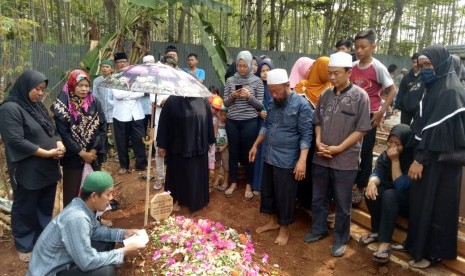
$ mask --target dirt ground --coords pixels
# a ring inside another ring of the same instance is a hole
[[[255,229],[265,223],[266,217],[259,212],[259,197],[255,197],[250,201],[244,201],[244,183],[239,182],[239,190],[230,198],[225,198],[222,192],[212,191],[209,206],[195,213],[190,213],[185,207],[175,214],[193,218],[206,218],[220,222],[241,232],[250,229],[256,252],[256,256],[260,256],[264,253],[269,254],[269,264],[276,266],[282,275],[415,275],[422,274],[412,271],[394,262],[380,267],[371,260],[372,251],[359,245],[354,239],[349,242],[345,256],[338,258],[330,257],[329,248],[332,243],[332,236],[314,244],[305,244],[302,239],[305,233],[310,230],[311,220],[310,216],[301,209],[296,209],[297,219],[291,227],[291,237],[287,246],[278,246],[273,243],[278,231],[256,234]],[[118,210],[106,212],[104,218],[112,220],[114,227],[129,228],[143,228],[144,217],[145,181],[137,179],[143,173],[134,171],[122,176],[117,175],[117,162],[106,162],[104,169],[109,171],[114,175],[116,186],[116,196],[121,205]],[[0,275],[24,275],[27,269],[27,265],[19,262],[17,254],[10,236],[0,240]],[[117,268],[117,275],[134,275],[135,267],[128,262]],[[360,229],[354,226],[351,233],[360,235]],[[150,187],[151,197],[155,194],[154,187]],[[154,220],[149,215],[149,222]]]

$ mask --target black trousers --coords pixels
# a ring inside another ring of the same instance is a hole
[[[130,163],[128,151],[129,151],[129,141],[131,140],[134,153],[136,161],[135,165],[136,169],[145,169],[147,165],[147,159],[145,151],[145,146],[142,141],[142,139],[144,136],[144,120],[135,120],[128,122],[123,122],[116,120],[118,119],[113,118],[113,123],[115,135],[115,142],[119,160],[120,167],[124,169],[129,169],[129,165]]]
[[[376,139],[376,135],[377,127],[370,130],[363,138],[362,146],[361,150],[360,159],[360,169],[357,175],[356,182],[358,188],[361,189],[365,188],[367,186],[369,177],[372,173],[373,165],[372,166],[373,158],[373,150],[375,145]]]
[[[19,182],[14,192],[14,198],[11,215],[12,231],[16,248],[19,252],[26,253],[32,252],[33,247],[39,236],[52,218],[54,204],[56,191],[56,182],[50,185],[40,189],[34,190],[25,189]]]
[[[245,166],[246,170],[247,184],[252,184],[254,173],[254,164],[249,162],[248,158],[248,154],[257,136],[257,118],[254,118],[246,120],[235,120],[227,119],[226,125],[226,129],[228,140],[230,179],[231,183],[237,183],[238,162],[241,162]]]
[[[63,207],[66,207],[74,198],[78,196],[80,189],[82,178],[83,169],[79,169],[69,168],[63,167]],[[93,167],[93,171],[101,171],[101,164],[97,167]]]
[[[74,264],[72,264],[69,270],[62,271],[56,274],[58,275],[65,276],[78,276],[82,275],[93,276],[112,276],[116,274],[114,266],[110,265],[106,266],[90,271],[84,272],[78,267]],[[91,246],[99,252],[109,251],[113,249],[115,244],[114,243],[97,241],[91,241]]]
[[[406,218],[408,217],[409,203],[409,195],[408,191],[399,191],[393,188],[387,189],[382,186],[378,186],[378,196],[376,200],[372,200],[365,198],[367,206],[370,212],[371,218],[371,233],[378,233],[378,241],[388,243],[392,243],[392,236],[394,231],[397,218],[399,214]]]
[[[400,123],[402,124],[411,125],[412,121],[414,115],[411,114],[406,111],[401,111],[400,118]]]
[[[277,214],[278,222],[279,225],[287,225],[292,224],[295,220],[295,208],[297,188],[297,180],[295,180],[295,174],[293,173],[293,169],[286,169],[273,166],[265,162],[263,170],[262,181],[261,199],[260,212],[267,214]]]

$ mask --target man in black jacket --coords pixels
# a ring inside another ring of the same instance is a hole
[[[419,54],[415,53],[411,58],[412,62],[412,68],[406,76],[402,80],[399,87],[398,92],[395,103],[395,109],[401,111],[401,123],[404,124],[410,125],[415,114],[419,108],[419,103],[422,98],[424,90],[424,85],[421,80],[419,76],[419,70],[417,64]]]

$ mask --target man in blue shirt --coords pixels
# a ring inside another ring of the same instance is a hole
[[[311,144],[312,126],[312,111],[307,101],[291,91],[287,73],[284,69],[275,69],[268,72],[267,77],[267,83],[270,94],[273,99],[268,106],[266,121],[249,153],[249,161],[254,163],[258,145],[264,142],[264,164],[262,182],[260,213],[269,214],[268,222],[263,226],[256,229],[257,234],[270,230],[279,229],[279,233],[274,243],[281,245],[287,244],[290,233],[288,226],[295,221],[295,205],[298,181],[305,179],[307,155]]]
[[[194,53],[190,53],[188,56],[188,67],[184,68],[184,71],[190,74],[196,78],[200,83],[203,83],[205,79],[205,72],[203,69],[197,68],[198,60],[198,58],[196,54]]]
[[[76,198],[56,217],[49,223],[40,236],[33,250],[27,276],[40,275],[115,275],[114,265],[122,264],[124,256],[131,253],[135,253],[138,249],[145,247],[145,244],[131,243],[122,248],[114,249],[114,242],[121,242],[125,238],[138,234],[140,230],[134,229],[111,229],[100,224],[95,215],[95,211],[104,211],[112,198],[113,186],[113,178],[106,172],[97,171],[89,173],[82,186],[80,197]]]

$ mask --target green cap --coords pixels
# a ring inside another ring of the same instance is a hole
[[[103,60],[101,63],[101,65],[107,65],[113,68],[114,68],[114,65],[113,61],[106,59],[107,60]]]
[[[98,192],[106,190],[104,189],[112,188],[114,185],[113,179],[111,175],[107,172],[99,171],[93,171],[87,175],[84,181],[82,188],[83,190],[91,192]]]

